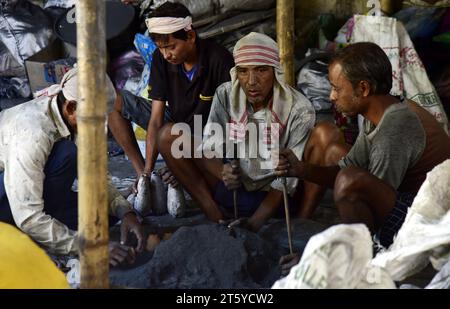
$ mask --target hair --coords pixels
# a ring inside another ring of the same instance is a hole
[[[338,63],[341,64],[343,71],[346,77],[351,83],[355,90],[361,81],[365,81],[369,83],[371,88],[371,94],[376,95],[388,95],[392,87],[392,66],[389,59],[384,51],[376,44],[368,42],[363,42],[350,45],[343,49],[335,53],[331,59],[330,64]]]
[[[148,18],[165,17],[185,18],[191,15],[190,11],[183,4],[179,3],[166,2],[154,10],[151,14],[149,14]],[[164,34],[149,33],[150,38],[155,42],[158,41],[165,43],[169,42],[170,35],[171,35],[176,39],[182,40],[186,41],[188,37],[186,31],[182,29],[171,34]]]

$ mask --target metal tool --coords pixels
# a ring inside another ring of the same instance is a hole
[[[234,216],[235,220],[238,219],[238,215],[237,198],[237,189],[235,189],[233,190],[233,194],[234,212]],[[234,159],[231,161],[231,165],[233,169],[239,166],[239,162],[238,159]]]
[[[230,163],[233,169],[237,167],[239,167],[238,150],[238,144],[234,143],[233,144],[233,157]],[[238,215],[237,196],[237,189],[234,189],[233,192],[233,196],[234,214],[234,218],[235,220],[238,219]]]
[[[288,235],[288,240],[290,252],[290,254],[294,254],[293,253],[292,236],[291,231],[290,217],[288,199],[287,186],[287,182],[286,177],[281,177],[280,180],[283,186],[283,193],[285,210],[286,222],[287,229]]]
[[[272,178],[274,179],[278,177],[276,174],[276,172],[272,172],[262,175],[254,177],[252,177],[252,180],[256,182],[257,182],[270,179]]]

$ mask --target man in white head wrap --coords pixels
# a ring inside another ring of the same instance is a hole
[[[197,200],[206,213],[217,213],[219,218],[222,210],[222,219],[226,217],[226,211],[233,212],[233,190],[238,189],[238,216],[250,218],[242,221],[252,230],[258,230],[266,220],[282,209],[282,183],[273,177],[262,179],[273,171],[276,165],[272,164],[272,152],[284,148],[292,149],[298,158],[312,158],[323,160],[324,150],[331,141],[323,131],[328,125],[319,126],[314,134],[315,114],[313,106],[304,96],[285,83],[280,65],[278,46],[270,37],[257,33],[251,33],[237,42],[233,53],[236,65],[231,71],[231,81],[220,86],[215,94],[208,121],[204,131],[203,148],[205,155],[209,158],[214,154],[220,157],[224,153],[230,158],[239,159],[239,165],[234,167],[219,159],[194,160],[195,168],[185,168],[185,163],[177,165],[173,170],[182,170],[179,176],[174,172],[179,180]],[[291,197],[296,193],[297,179],[288,179],[288,190]]]
[[[138,97],[127,91],[120,91],[114,109],[109,118],[109,126],[116,140],[130,159],[138,178],[142,175],[149,175],[153,172],[159,151],[166,161],[173,159],[171,155],[170,148],[174,138],[171,134],[171,125],[178,123],[184,123],[194,129],[196,115],[202,119],[202,123],[197,124],[200,128],[206,123],[214,93],[217,87],[223,83],[230,80],[229,71],[233,65],[233,58],[230,52],[210,39],[204,41],[198,37],[192,26],[192,18],[188,9],[182,3],[165,2],[151,13],[146,22],[150,37],[157,47],[152,59],[150,79],[148,87],[148,99]],[[147,130],[145,158],[142,154],[135,140],[134,132],[131,128],[131,122],[135,123]],[[173,179],[166,168],[163,173],[164,179]],[[177,181],[169,181],[169,183],[175,185]]]
[[[76,111],[79,99],[78,92],[78,69],[74,68],[67,72],[60,83],[41,91],[36,99],[4,111],[0,112],[0,221],[15,225],[50,253],[60,255],[74,255],[78,254],[77,215],[77,194],[71,190],[77,175],[77,150],[74,142],[77,129]],[[137,251],[142,250],[143,242],[141,227],[131,206],[110,183],[108,190],[110,214],[122,220],[123,241],[131,230],[139,240]],[[116,243],[110,243],[110,264],[116,265],[133,256],[135,249]],[[115,98],[115,91],[109,78],[105,76],[108,99],[108,109],[112,108]]]

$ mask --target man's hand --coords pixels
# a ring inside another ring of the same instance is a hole
[[[161,176],[164,183],[173,187],[174,188],[178,187],[178,182],[171,172],[168,167],[162,167],[158,172],[160,176]]]
[[[304,165],[290,149],[286,149],[281,151],[279,157],[279,161],[278,165],[275,170],[276,175],[280,177],[293,177],[304,178]]]
[[[144,247],[144,241],[143,230],[141,225],[139,222],[135,213],[129,212],[131,213],[124,214],[126,215],[122,218],[121,231],[121,245],[125,245],[126,244],[129,232],[131,232],[136,236],[138,243],[136,248],[135,248],[137,252],[142,252]]]
[[[238,228],[246,229],[250,231],[257,232],[262,224],[261,225],[257,223],[253,222],[251,218],[238,218],[240,219],[225,220],[221,220],[220,219],[219,224],[223,225],[229,228],[229,229]]]
[[[279,262],[280,267],[281,265],[281,270],[282,276],[287,276],[289,273],[292,267],[293,267],[298,264],[300,260],[300,256],[298,253],[294,253],[294,254],[283,256],[281,258]]]
[[[248,218],[240,218],[236,219],[220,220],[219,219],[219,224],[225,226],[230,229],[238,227],[241,228],[247,228],[248,220]]]
[[[234,190],[240,187],[241,187],[241,172],[239,166],[239,165],[226,164],[223,166],[222,175],[222,179],[225,185],[228,190]]]
[[[110,242],[109,245],[109,262],[112,267],[114,267],[118,266],[122,264],[126,261],[127,263],[132,264],[135,262],[136,254],[134,249],[130,247],[123,245],[120,244],[116,242]]]

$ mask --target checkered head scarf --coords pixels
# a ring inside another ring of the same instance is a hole
[[[247,99],[244,91],[240,86],[237,76],[237,67],[242,66],[270,66],[274,68],[275,76],[272,101],[269,106],[271,112],[271,116],[267,124],[266,141],[269,145],[274,138],[279,138],[284,132],[293,103],[293,98],[292,89],[285,83],[284,74],[280,66],[279,49],[277,43],[269,37],[263,34],[252,32],[238,41],[234,49],[233,54],[236,66],[230,70],[232,87],[230,98],[231,102],[230,139],[236,142],[242,142],[245,137],[246,128],[248,120]],[[272,124],[277,124],[277,130],[273,130]]]

